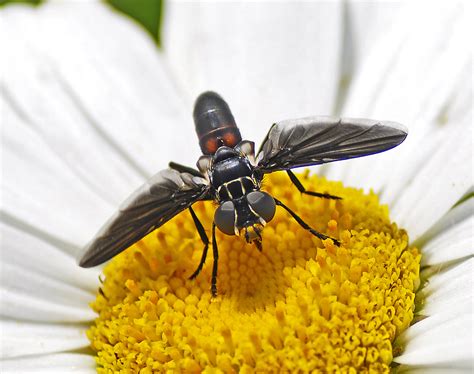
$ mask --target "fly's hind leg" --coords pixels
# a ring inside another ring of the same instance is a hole
[[[211,293],[213,297],[217,297],[217,282],[218,260],[218,250],[215,232],[216,225],[217,224],[213,223],[212,230],[212,237],[213,259],[213,266],[211,282]]]
[[[188,278],[190,279],[194,279],[198,276],[202,269],[206,260],[208,249],[209,244],[209,240],[207,235],[202,224],[192,208],[193,207],[189,207],[190,212],[197,230],[204,245],[204,246],[200,262],[197,268],[193,274]]]
[[[198,276],[202,269],[206,260],[209,244],[209,240],[207,235],[202,224],[199,220],[193,209],[190,206],[189,209],[196,227],[198,231],[204,246],[201,259],[199,264],[196,270],[188,279],[194,279]],[[215,230],[216,226],[213,222],[212,229],[212,237],[213,259],[213,265],[211,281],[211,293],[213,297],[217,297],[217,281],[218,259],[218,251]]]
[[[337,196],[324,193],[320,193],[311,191],[307,191],[305,188],[296,176],[291,170],[286,170],[289,177],[292,182],[297,188],[301,193],[313,196],[329,199],[332,199],[339,200],[343,198]]]

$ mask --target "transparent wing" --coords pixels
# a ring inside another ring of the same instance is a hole
[[[407,130],[401,125],[394,122],[384,122],[366,119],[356,119],[329,117],[309,117],[307,118],[288,120],[276,123],[270,129],[257,155],[257,168],[266,173],[281,170],[286,170],[299,167],[326,163],[341,160],[360,157],[385,151],[397,146],[407,137]]]
[[[170,169],[165,169],[155,175],[129,197],[122,205],[113,217],[109,219],[93,239],[84,249],[78,264],[83,267],[91,267],[103,263],[130,246],[157,228],[161,226],[177,214],[190,206],[196,201],[208,198],[209,186],[205,179]]]

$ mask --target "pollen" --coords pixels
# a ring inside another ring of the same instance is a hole
[[[337,373],[389,373],[392,360],[394,340],[413,320],[415,293],[419,284],[420,254],[417,248],[409,246],[407,233],[390,221],[388,207],[380,204],[376,194],[345,187],[339,182],[331,182],[307,172],[298,176],[306,189],[340,196],[343,200],[329,200],[301,194],[291,183],[285,173],[275,173],[265,177],[263,189],[283,202],[315,229],[340,241],[342,245],[336,246],[331,239],[320,240],[304,229],[282,209],[278,209],[274,219],[264,227],[261,252],[241,238],[217,233],[219,253],[218,297],[211,297],[212,248],[201,274],[194,280],[188,279],[199,264],[203,246],[190,214],[185,211],[113,259],[103,270],[104,278],[92,307],[99,315],[87,333],[95,352],[98,373],[122,372],[231,373],[294,372]],[[216,206],[210,202],[200,202],[192,206],[210,235],[212,219]]]

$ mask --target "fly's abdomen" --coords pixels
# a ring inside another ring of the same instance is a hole
[[[197,99],[195,103],[193,115],[197,134],[199,139],[199,144],[204,155],[213,155],[219,147],[224,145],[233,148],[242,140],[240,133],[233,116],[227,103],[215,92],[209,91],[200,95]]]

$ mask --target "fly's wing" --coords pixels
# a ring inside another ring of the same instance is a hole
[[[257,155],[257,168],[264,173],[326,163],[341,160],[360,157],[385,151],[397,146],[405,140],[408,131],[401,125],[394,122],[384,122],[366,119],[350,119],[320,116],[282,121],[274,124],[269,131]]]
[[[205,179],[170,169],[165,169],[155,175],[129,197],[114,215],[110,218],[93,239],[84,249],[78,264],[83,267],[91,267],[103,263],[130,246],[157,228],[161,226],[177,214],[190,206],[196,201],[208,198],[209,186]]]

